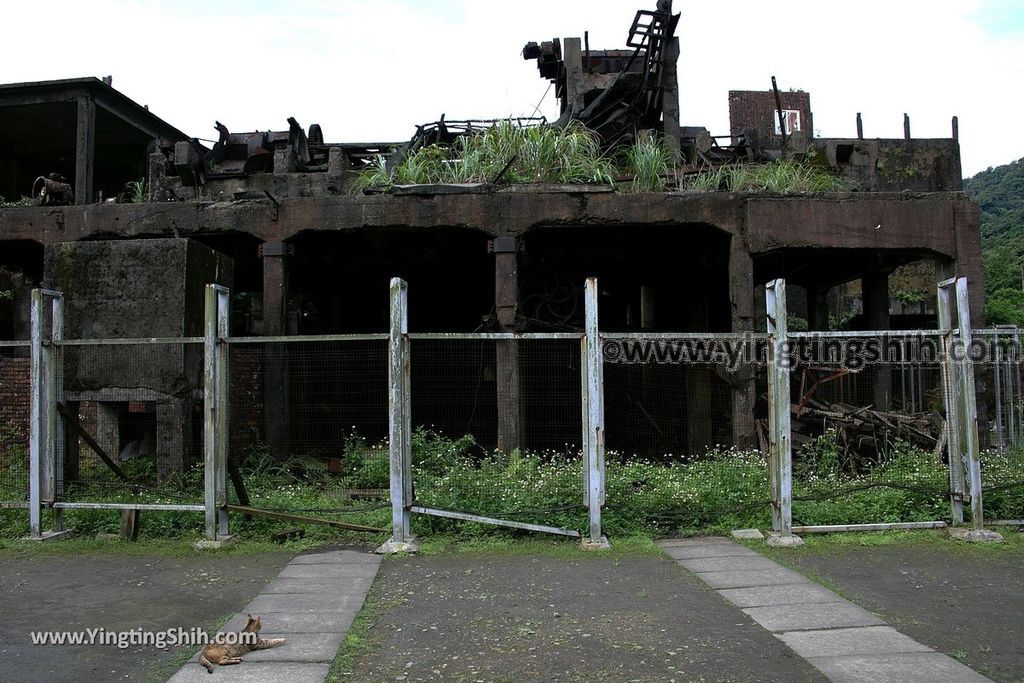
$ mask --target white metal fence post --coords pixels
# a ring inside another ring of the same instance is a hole
[[[218,530],[218,537],[228,537],[230,533],[227,507],[227,460],[229,453],[229,351],[226,339],[230,336],[230,292],[227,288],[214,285],[216,293],[217,337],[215,348],[216,364],[216,400],[215,405],[216,427],[216,478],[217,487],[216,494]]]
[[[584,357],[583,388],[584,422],[583,426],[585,502],[588,508],[589,535],[583,540],[583,547],[589,549],[609,548],[609,543],[602,533],[601,522],[601,509],[605,501],[605,435],[603,389],[603,358],[598,323],[598,278],[587,278],[585,285],[585,337],[582,347],[585,351]]]
[[[51,323],[50,346],[43,352],[46,362],[47,392],[47,473],[46,497],[53,502],[57,502],[63,493],[65,442],[65,425],[57,406],[64,403],[63,378],[63,347],[59,344],[63,339],[63,295],[54,291],[51,295]],[[63,509],[54,508],[52,514],[52,528],[54,532],[63,532]]]
[[[30,422],[29,471],[29,539],[42,540],[63,535],[62,513],[54,508],[52,532],[44,532],[42,528],[42,508],[57,502],[63,463],[63,439],[58,435],[62,424],[57,412],[57,401],[63,400],[60,353],[54,342],[62,339],[63,325],[62,294],[57,291],[37,288],[32,291],[31,300]],[[44,340],[45,316],[44,302],[48,297],[51,301],[50,339]]]
[[[389,429],[390,493],[392,509],[392,537],[375,551],[381,554],[401,552],[414,552],[418,550],[411,533],[410,518],[412,503],[410,375],[410,361],[408,331],[408,306],[407,285],[401,278],[392,278],[390,286],[389,381]]]
[[[792,533],[792,463],[790,407],[790,364],[785,280],[777,279],[765,285],[768,343],[769,428],[770,438],[769,466],[771,485],[773,531],[780,533],[784,545],[792,545],[800,542]]]
[[[952,326],[951,294],[950,289],[957,282],[955,278],[937,283],[937,305],[939,329],[942,335],[942,361],[941,365],[946,413],[947,439],[951,508],[951,516],[954,524],[963,523],[963,501],[966,491],[963,465],[962,422],[962,410],[960,372],[954,357],[956,349]]]
[[[960,368],[964,423],[963,424],[967,459],[965,463],[971,497],[972,525],[975,530],[982,530],[984,525],[983,503],[976,391],[972,353],[972,334],[969,305],[967,277],[960,277],[956,283],[956,293],[960,341],[963,348],[963,357]]]
[[[227,506],[227,479],[226,468],[228,423],[227,343],[225,339],[229,334],[229,290],[221,285],[207,284],[205,292],[204,351],[204,504],[206,540],[213,542],[224,541],[230,539]]]
[[[204,504],[206,540],[216,541],[218,532],[217,488],[217,431],[216,426],[217,378],[217,292],[213,285],[207,285],[205,293],[204,340]]]
[[[42,535],[41,519],[42,507],[42,467],[45,433],[43,428],[44,408],[42,341],[42,289],[33,289],[31,295],[31,340],[30,383],[31,388],[30,409],[29,483],[29,538],[40,539]]]

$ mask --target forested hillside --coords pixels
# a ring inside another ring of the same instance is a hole
[[[965,190],[981,207],[981,226],[986,288],[986,313],[989,324],[1013,324],[1024,326],[1024,158],[1006,165],[988,169],[964,181]]]

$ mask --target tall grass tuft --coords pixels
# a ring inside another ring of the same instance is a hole
[[[698,191],[763,192],[786,194],[793,193],[813,193],[849,191],[854,189],[852,184],[819,166],[788,160],[781,160],[761,165],[743,165],[723,167],[685,178],[680,185],[680,189]]]
[[[432,145],[418,149],[399,164],[389,173],[382,157],[378,157],[368,169],[360,174],[353,187],[357,192],[372,187],[385,188],[394,184],[479,183],[498,182],[504,184],[538,182],[561,183],[597,183],[614,184],[615,166],[602,154],[597,136],[580,124],[572,123],[564,128],[538,127],[522,128],[508,121],[501,121],[480,134],[460,137],[451,148]]]
[[[626,172],[634,178],[627,189],[636,192],[663,192],[666,188],[666,177],[673,173],[677,160],[677,153],[659,136],[645,135],[638,138],[635,143],[624,151],[624,164]]]

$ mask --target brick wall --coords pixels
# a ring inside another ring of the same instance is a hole
[[[776,105],[773,91],[729,91],[730,133],[737,136],[743,128],[752,128],[758,131],[762,145],[775,138],[776,114]],[[779,92],[783,110],[795,110],[800,112],[801,129],[808,132],[809,137],[813,137],[813,124],[809,94],[805,92]]]
[[[0,426],[7,425],[13,425],[27,439],[30,414],[30,357],[0,357]]]

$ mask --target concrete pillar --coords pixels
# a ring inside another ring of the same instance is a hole
[[[496,385],[498,422],[497,449],[505,454],[525,446],[524,436],[518,341],[497,341],[496,346]],[[514,331],[518,309],[518,239],[513,236],[495,239],[492,247],[495,255],[495,307],[500,330],[504,332]]]
[[[870,268],[862,275],[862,291],[864,318],[864,326],[869,330],[890,330],[888,272],[875,268]],[[875,410],[889,410],[891,403],[892,372],[890,366],[884,362],[875,366],[872,375],[872,403]]]
[[[89,204],[93,202],[94,184],[95,119],[96,115],[96,107],[94,98],[86,96],[77,99],[76,133],[75,204]]]
[[[828,298],[829,287],[824,285],[816,285],[806,287],[808,329],[812,331],[824,331],[829,329],[830,325],[829,321]]]
[[[263,374],[264,378],[263,402],[264,428],[264,439],[272,454],[287,457],[289,450],[289,383],[286,359],[277,345],[267,344],[264,348]],[[260,246],[263,269],[262,308],[264,336],[284,336],[287,332],[288,273],[287,258],[292,252],[291,246],[281,242],[267,242]]]
[[[192,411],[191,401],[183,399],[169,398],[156,403],[156,466],[158,478],[162,479],[176,472],[182,472],[192,441]]]
[[[751,256],[740,235],[733,235],[731,244],[729,263],[729,291],[731,310],[731,332],[736,333],[752,333],[754,328],[754,294],[753,265]],[[757,446],[757,438],[754,412],[756,399],[755,366],[749,365],[741,365],[735,369],[732,375],[732,423],[734,444],[740,448],[751,448]]]
[[[113,459],[117,459],[120,453],[120,441],[118,404],[106,402],[95,402],[95,430],[94,437],[98,445]]]

